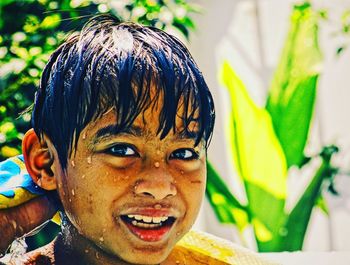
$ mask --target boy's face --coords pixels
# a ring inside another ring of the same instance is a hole
[[[147,110],[144,114],[137,117],[130,130],[115,135],[111,129],[115,124],[116,117],[113,111],[108,112],[95,122],[91,122],[80,135],[76,152],[70,159],[67,168],[67,178],[63,173],[58,161],[57,154],[54,150],[55,162],[54,172],[57,177],[58,191],[67,215],[80,234],[108,253],[117,256],[130,263],[155,264],[160,262],[166,258],[176,243],[192,226],[198,213],[205,189],[206,181],[206,153],[203,142],[194,148],[195,140],[171,132],[161,141],[157,135],[159,111]],[[177,131],[181,131],[181,123],[179,118]],[[193,123],[192,127],[195,132],[197,124]]]

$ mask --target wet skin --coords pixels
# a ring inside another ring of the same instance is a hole
[[[162,140],[156,133],[158,126],[158,114],[148,110],[144,114],[137,117],[130,130],[114,135],[110,129],[115,123],[115,113],[108,112],[95,122],[91,122],[80,135],[76,152],[70,159],[65,174],[61,168],[56,150],[48,138],[46,138],[49,149],[54,157],[53,171],[56,178],[58,192],[70,223],[63,230],[65,240],[61,240],[61,250],[65,249],[73,255],[83,255],[85,264],[128,264],[121,261],[126,261],[132,264],[158,264],[165,260],[178,240],[188,232],[196,219],[205,190],[206,178],[206,153],[203,142],[194,147],[195,140],[178,135],[181,128],[181,120],[177,119],[177,128],[175,134],[171,132]],[[151,226],[147,223],[150,217],[154,217]],[[192,125],[194,131],[196,124]]]

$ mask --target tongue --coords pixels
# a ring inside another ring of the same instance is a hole
[[[171,229],[171,226],[167,225],[163,225],[159,227],[155,228],[143,228],[135,226],[128,222],[125,222],[125,223],[130,231],[135,235],[142,240],[150,242],[153,242],[161,240],[166,233]]]

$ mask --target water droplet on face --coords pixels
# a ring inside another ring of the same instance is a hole
[[[41,186],[42,184],[42,180],[39,178],[37,181],[38,186]]]
[[[100,237],[99,240],[100,242],[104,242],[104,238],[102,237]]]
[[[75,196],[75,192],[73,188],[71,191],[71,192],[73,196]]]
[[[161,209],[163,207],[159,204],[157,204],[153,206],[155,207],[153,208],[157,209]]]
[[[86,132],[84,132],[82,136],[82,139],[85,140],[86,138]]]
[[[81,178],[84,179],[85,177],[85,175],[82,175]]]
[[[180,173],[183,174],[184,174],[184,171],[181,170]]]
[[[105,228],[102,230],[104,234],[106,232],[106,228]]]
[[[69,202],[72,202],[71,198],[69,198]]]
[[[156,153],[158,155],[160,155],[161,151],[159,150],[157,150]]]
[[[71,160],[71,164],[74,169],[75,166],[75,161],[73,160]]]
[[[117,182],[118,180],[117,176],[116,178],[115,176],[113,179],[114,182]]]
[[[154,165],[157,169],[158,168],[160,167],[160,163],[159,162],[155,162]]]
[[[58,185],[59,188],[62,188],[62,184],[60,182]]]
[[[176,235],[179,236],[180,234],[180,232],[177,232]]]
[[[87,163],[90,164],[92,163],[92,157],[90,156],[88,157],[87,158]]]
[[[176,262],[176,264],[180,264],[180,261],[176,260],[175,264]]]

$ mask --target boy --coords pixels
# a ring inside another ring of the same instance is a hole
[[[92,19],[86,24],[80,34],[71,36],[53,54],[44,70],[34,104],[32,123],[34,130],[28,131],[23,140],[23,154],[27,170],[36,185],[46,191],[58,191],[49,197],[61,212],[62,231],[52,243],[22,258],[21,263],[29,264],[66,264],[158,264],[166,259],[174,246],[189,230],[195,221],[205,189],[206,177],[206,150],[214,124],[214,108],[211,95],[201,74],[187,49],[175,38],[158,29],[125,23],[119,24],[112,16],[100,16]]]
[[[46,246],[8,261],[8,264],[75,264],[160,264],[164,265],[187,264],[268,264],[246,252],[226,243],[219,246],[210,238],[201,234],[188,233],[196,218],[204,195],[206,180],[206,152],[213,129],[215,115],[212,97],[199,69],[183,44],[171,35],[157,29],[128,23],[119,24],[115,18],[106,15],[93,18],[85,25],[80,34],[71,36],[54,52],[43,72],[34,104],[32,119],[33,130],[28,131],[23,140],[23,158],[19,157],[0,164],[0,175],[5,176],[2,184],[0,177],[0,196],[11,198],[4,202],[9,209],[0,211],[0,250],[9,244],[10,240],[25,233],[52,217],[58,209],[61,214],[61,231],[55,240]],[[15,184],[6,174],[17,174],[20,184]],[[15,197],[22,192],[22,201],[15,204],[11,197]]]

